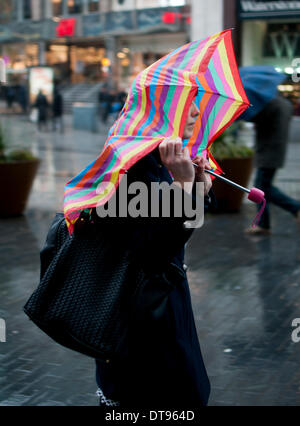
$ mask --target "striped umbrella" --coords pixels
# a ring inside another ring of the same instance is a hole
[[[73,231],[75,223],[82,210],[104,205],[113,195],[126,171],[138,161],[156,148],[167,137],[182,137],[190,105],[194,100],[200,111],[195,126],[194,133],[191,139],[183,141],[183,145],[188,147],[192,159],[200,154],[208,159],[217,173],[222,172],[210,153],[211,144],[230,124],[248,108],[249,103],[240,78],[232,43],[232,30],[227,30],[204,39],[187,44],[177,49],[150,66],[138,75],[133,83],[124,106],[118,119],[111,129],[103,150],[99,157],[88,166],[77,176],[66,184],[64,198],[64,212],[70,235]]]

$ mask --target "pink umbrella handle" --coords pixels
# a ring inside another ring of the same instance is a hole
[[[265,197],[265,193],[257,188],[252,188],[250,191],[249,196],[248,194],[248,199],[253,202],[259,204],[264,201]]]
[[[255,228],[259,222],[260,219],[265,209],[266,205],[265,193],[262,191],[256,188],[252,188],[249,194],[248,199],[251,201],[256,203],[257,204],[263,203],[262,207],[261,208],[256,217],[252,223],[252,228]]]

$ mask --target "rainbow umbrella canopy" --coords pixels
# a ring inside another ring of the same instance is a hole
[[[211,144],[224,130],[248,108],[249,103],[240,78],[232,43],[232,30],[227,30],[204,39],[184,45],[153,64],[138,75],[133,83],[124,106],[118,119],[111,129],[102,152],[99,157],[66,185],[64,197],[64,212],[70,235],[73,233],[75,223],[79,217],[82,210],[104,205],[113,195],[126,171],[130,169],[135,163],[152,151],[167,137],[182,137],[189,109],[194,100],[201,112],[196,121],[194,132],[191,139],[183,141],[183,145],[188,147],[192,159],[199,154],[208,159],[216,172],[222,172],[210,153]]]

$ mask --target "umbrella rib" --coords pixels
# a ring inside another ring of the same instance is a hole
[[[204,93],[217,95],[233,101],[236,102],[243,104],[248,104],[242,100],[241,101],[234,98],[230,96],[220,93],[216,93],[212,91],[203,90],[199,90]],[[155,84],[155,87],[165,87],[165,85],[163,84]],[[176,84],[169,84],[169,86],[179,86]],[[190,86],[191,88],[194,86]],[[249,102],[249,106],[251,105]]]

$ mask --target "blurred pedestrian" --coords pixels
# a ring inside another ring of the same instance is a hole
[[[123,90],[122,90],[118,92],[117,95],[116,99],[119,104],[120,104],[120,108],[119,110],[121,111],[126,101],[127,95],[127,93]]]
[[[52,127],[53,131],[56,131],[59,126],[60,132],[61,133],[63,133],[64,129],[63,122],[63,97],[59,91],[57,87],[54,90],[53,100],[52,107]]]
[[[117,92],[111,91],[113,92],[110,92],[111,97],[110,100],[111,103],[108,110],[106,112],[107,115],[106,120],[109,115],[113,116],[113,120],[117,119],[125,103],[127,96],[127,94],[123,91]]]
[[[275,98],[268,103],[261,112],[257,114],[253,120],[256,128],[256,161],[257,171],[255,181],[255,186],[265,192],[267,204],[264,212],[256,228],[247,229],[245,233],[252,234],[260,234],[267,235],[271,234],[271,221],[269,204],[272,203],[291,213],[296,219],[300,226],[300,201],[290,197],[274,186],[273,183],[277,169],[284,167],[288,141],[289,127],[293,113],[293,107],[290,101],[289,101],[279,94]]]
[[[46,132],[48,129],[48,115],[49,103],[46,97],[43,93],[42,90],[40,90],[37,97],[34,107],[36,107],[38,111],[38,118],[37,122],[38,126],[38,131],[42,131],[43,128]]]
[[[28,95],[27,90],[25,86],[21,84],[18,85],[17,96],[17,100],[22,109],[23,114],[25,114],[27,113],[28,105]]]
[[[15,97],[16,95],[14,86],[10,86],[12,85],[8,86],[7,85],[5,92],[5,97],[8,109],[12,109],[13,105],[13,104],[15,101]]]
[[[98,96],[98,99],[100,111],[100,115],[103,122],[104,122],[105,118],[106,111],[107,107],[107,103],[109,98],[108,88],[106,84],[100,89]]]
[[[105,106],[103,112],[102,121],[105,123],[107,123],[107,121],[110,115],[113,111],[113,104],[116,98],[116,94],[114,90],[109,90],[106,95],[106,99]]]

